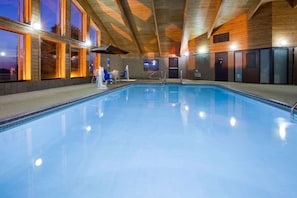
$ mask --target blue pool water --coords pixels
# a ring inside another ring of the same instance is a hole
[[[208,198],[236,198],[297,197],[297,124],[290,119],[290,112],[218,87],[183,85],[136,85],[123,88],[51,113],[17,126],[3,129],[0,135],[0,198],[7,198],[113,198],[195,198],[199,197]]]

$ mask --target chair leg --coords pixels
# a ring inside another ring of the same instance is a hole
[[[93,76],[91,80],[91,83],[94,83],[94,80],[96,83],[96,79],[97,80],[95,76]]]

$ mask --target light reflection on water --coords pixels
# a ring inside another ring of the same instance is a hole
[[[57,112],[0,133],[0,197],[159,197],[297,197],[297,159],[296,155],[297,145],[297,124],[290,120],[290,113],[283,110],[216,87],[205,86],[153,85],[149,86],[139,85],[122,89]]]

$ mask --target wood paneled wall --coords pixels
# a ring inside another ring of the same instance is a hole
[[[189,50],[197,53],[200,46],[208,46],[210,53],[225,51],[231,51],[230,46],[233,44],[237,46],[236,50],[242,50],[259,48],[280,47],[280,42],[283,38],[288,41],[288,46],[297,46],[297,38],[296,34],[297,30],[297,9],[290,6],[287,1],[272,1],[274,2],[267,3],[260,7],[257,13],[252,18],[248,20],[248,16],[244,14],[215,29],[211,37],[209,39],[205,34],[190,41],[189,42]],[[218,34],[227,33],[228,31],[230,35],[230,42],[213,43],[213,36]]]
[[[189,41],[189,50],[192,52],[199,53],[199,47],[205,46],[209,49],[206,53],[210,53],[210,65],[202,65],[203,68],[209,67],[210,69],[214,69],[214,54],[218,52],[229,52],[229,70],[229,81],[234,81],[234,55],[233,50],[229,48],[232,44],[236,46],[236,50],[249,50],[263,48],[281,47],[280,40],[287,40],[287,47],[291,48],[297,46],[297,9],[290,6],[287,1],[275,1],[263,4],[252,18],[248,19],[248,15],[244,14],[215,29],[209,39],[206,34]],[[224,33],[229,33],[229,42],[213,43],[213,35],[222,34]],[[196,59],[195,61],[190,61],[188,67],[191,68],[201,66],[201,62]],[[212,81],[212,76],[210,75],[205,77]]]
[[[287,40],[288,44],[288,46],[297,46],[297,35],[296,37],[297,31],[297,10],[296,8],[292,8],[286,1],[276,1],[272,3],[272,46],[277,47],[281,46],[280,43],[281,40]]]
[[[220,27],[215,30],[210,38],[210,52],[232,51],[230,48],[231,45],[235,45],[237,50],[243,50],[247,49],[260,48],[271,47],[272,35],[271,30],[272,26],[271,11],[271,2],[262,6],[260,11],[252,19],[248,20],[247,14],[244,14],[234,19]],[[217,34],[227,33],[228,31],[230,35],[230,41],[228,42],[217,43],[213,43],[213,36]]]

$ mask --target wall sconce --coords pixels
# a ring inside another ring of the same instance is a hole
[[[207,53],[207,48],[204,46],[203,46],[199,48],[198,51],[200,54]]]
[[[184,56],[189,56],[189,51],[186,51],[184,54]]]
[[[233,45],[230,45],[230,49],[233,51],[237,49],[237,46],[235,44],[231,44]]]
[[[287,46],[288,43],[287,40],[281,40],[280,43],[281,46]]]
[[[87,40],[85,43],[86,48],[87,47],[91,47],[92,43],[90,40]]]
[[[40,30],[41,28],[41,24],[37,22],[33,22],[32,21],[31,26],[34,30]]]

